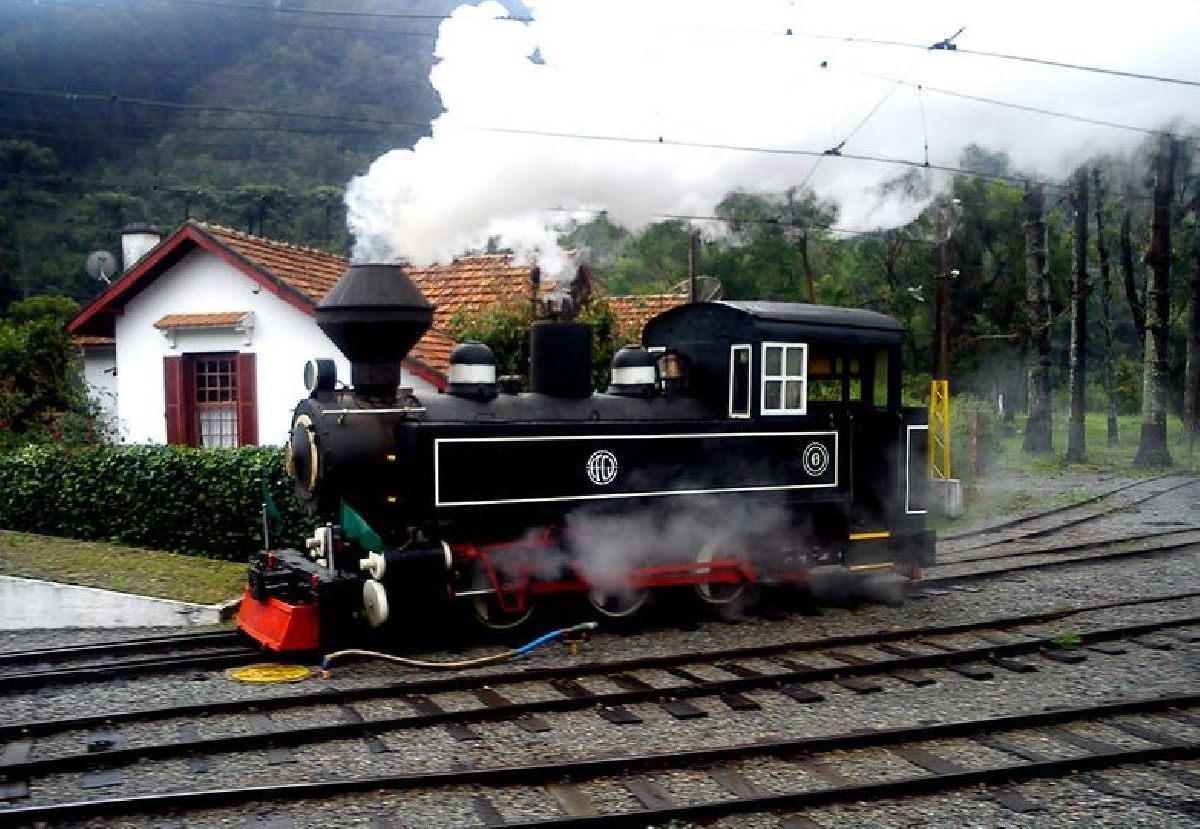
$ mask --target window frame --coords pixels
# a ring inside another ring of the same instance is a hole
[[[732,419],[748,419],[752,417],[753,399],[752,389],[753,373],[753,344],[745,344],[734,344],[730,346],[728,398],[728,416]],[[734,411],[734,385],[735,373],[737,369],[736,354],[743,351],[746,353],[745,380],[746,394],[744,411]]]
[[[761,343],[760,358],[760,413],[764,416],[790,416],[807,414],[808,380],[808,361],[809,351],[807,343],[785,342],[765,342]],[[800,406],[791,408],[786,406],[786,382],[798,380],[802,383],[802,392]],[[782,350],[780,364],[780,374],[767,374],[767,353],[769,348],[778,348]],[[802,354],[800,375],[790,375],[787,371],[787,357],[790,349],[799,349]],[[780,382],[780,407],[768,407],[766,401],[768,382]]]
[[[189,444],[197,448],[235,448],[242,445],[241,435],[240,410],[242,400],[240,363],[237,352],[189,353],[185,376],[186,382],[188,429]],[[210,445],[205,444],[204,415],[205,411],[222,412],[226,415],[218,418],[217,423],[222,424],[227,420],[232,432],[226,432],[219,424],[213,436],[218,441]],[[214,389],[200,386],[201,376],[209,378],[229,377],[229,384]],[[214,392],[229,394],[226,400],[202,401],[198,399],[202,394],[210,394]],[[206,364],[226,363],[226,369],[221,369]]]

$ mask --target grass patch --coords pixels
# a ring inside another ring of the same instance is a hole
[[[89,542],[0,530],[0,574],[88,586],[182,601],[210,604],[233,598],[241,594],[246,580],[246,564],[219,561],[100,542]]]
[[[1131,476],[1145,476],[1160,474],[1162,470],[1133,467],[1141,432],[1141,417],[1137,415],[1118,416],[1118,445],[1109,447],[1107,440],[1107,416],[1098,412],[1087,412],[1084,422],[1085,446],[1085,462],[1077,464],[1068,464],[1065,458],[1068,441],[1068,424],[1066,414],[1056,412],[1053,421],[1053,449],[1051,453],[1037,456],[1027,455],[1023,450],[1024,416],[1017,416],[1013,433],[999,437],[994,465],[999,469],[1050,473],[1068,471],[1117,472]],[[1196,471],[1200,464],[1200,440],[1191,441],[1180,419],[1172,415],[1167,421],[1167,443],[1175,469]]]

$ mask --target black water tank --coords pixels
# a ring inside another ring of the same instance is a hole
[[[581,399],[592,395],[591,363],[591,326],[582,323],[568,322],[540,321],[534,323],[531,330],[530,369],[531,392],[569,399]]]
[[[492,350],[484,343],[477,341],[466,341],[455,346],[449,357],[449,379],[447,393],[462,397],[481,400],[489,400],[497,396],[497,385],[495,359]]]
[[[656,355],[649,353],[639,345],[629,345],[622,348],[615,354],[611,364],[611,383],[606,393],[625,396],[646,397],[654,395],[657,380],[656,363]]]

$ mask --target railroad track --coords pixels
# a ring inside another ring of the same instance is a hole
[[[1088,653],[1055,647],[1050,632],[1019,630],[1085,612],[1154,603],[1146,601],[1110,603],[1061,612],[782,645],[742,648],[699,656],[692,654],[427,679],[348,689],[330,687],[300,695],[100,714],[92,717],[4,725],[0,738],[9,742],[0,758],[1,794],[19,802],[33,781],[78,772],[85,788],[104,788],[122,783],[122,769],[136,763],[138,777],[151,773],[152,763],[183,757],[189,764],[230,752],[274,751],[280,763],[294,747],[338,740],[364,740],[368,751],[378,751],[380,734],[444,728],[457,740],[478,740],[470,725],[506,721],[535,733],[554,727],[544,719],[589,710],[616,727],[643,721],[627,707],[639,703],[654,704],[679,721],[708,715],[694,704],[704,698],[735,713],[761,707],[745,693],[755,691],[778,694],[799,704],[820,704],[823,696],[808,686],[817,682],[834,682],[858,695],[880,691],[879,679],[887,677],[917,688],[936,684],[939,670],[976,680],[990,679],[995,672],[1036,673],[1039,662],[1086,661]],[[1079,644],[1112,654],[1131,648],[1168,648],[1197,639],[1200,616],[1181,616],[1165,621],[1117,626],[1081,634]],[[77,804],[0,808],[0,823],[10,820],[61,820],[114,812],[197,807],[205,802],[203,792],[165,796],[100,799]],[[324,703],[337,713],[337,722],[288,728],[264,712]],[[203,714],[249,717],[252,731],[201,739],[193,723],[181,720]],[[175,738],[125,746],[121,724],[176,720]],[[383,697],[403,702],[409,713],[366,719],[351,703]],[[299,788],[258,786],[237,791],[227,803],[301,796]],[[536,699],[514,702],[503,695],[506,686],[548,685]],[[477,705],[452,711],[440,694],[471,693]],[[66,734],[85,731],[79,751],[62,751]],[[646,671],[666,672],[674,681],[653,685]],[[791,657],[802,651],[826,664],[801,663]],[[450,778],[436,778],[420,785],[451,785]],[[41,751],[35,743],[44,738],[57,750]],[[590,689],[583,680],[594,677]]]
[[[945,791],[984,784],[1001,785],[1017,781],[1130,764],[1190,760],[1200,755],[1200,741],[1177,737],[1169,727],[1152,728],[1128,719],[1135,715],[1177,716],[1188,722],[1194,721],[1200,694],[1158,696],[1089,706],[888,729],[862,729],[837,734],[668,752],[629,753],[608,757],[468,769],[365,776],[347,779],[194,790],[14,808],[0,812],[0,823],[23,823],[90,819],[105,815],[158,814],[248,803],[319,799],[380,789],[403,793],[436,790],[441,798],[465,800],[485,826],[644,826],[667,820],[706,820],[728,815],[802,808],[835,803]],[[826,785],[783,792],[764,791],[736,766],[757,757],[795,767],[793,779],[825,780]],[[666,771],[707,775],[726,796],[684,803],[648,774]],[[512,800],[515,787],[528,787],[545,801],[545,813],[559,813],[546,820],[507,822],[492,800],[499,793]],[[586,796],[579,784],[606,779],[622,784],[641,807],[630,810],[605,811]],[[957,740],[1008,758],[968,768],[922,747],[923,743]],[[1102,724],[1144,742],[1143,748],[1127,748],[1090,738],[1062,726]],[[1012,738],[1025,732],[1058,741],[1062,747],[1077,749],[1069,757],[1052,759]],[[822,756],[836,752],[861,752],[853,778],[822,763]],[[878,768],[879,749],[904,761],[914,772],[899,777]],[[1037,808],[1016,792],[1000,792],[1016,811]]]
[[[1127,536],[1103,536],[1046,544],[1028,544],[1012,543],[990,554],[943,560],[926,572],[930,575],[914,586],[916,593],[929,592],[950,585],[996,578],[1021,572],[1052,569],[1105,561],[1169,553],[1200,546],[1200,526]]]
[[[1093,521],[1183,488],[1200,484],[1200,478],[1193,475],[1168,474],[1149,478],[1124,485],[1073,504],[1060,506],[975,528],[939,533],[938,555],[939,559],[1022,540],[1032,539],[1054,534]]]
[[[239,664],[261,654],[260,650],[235,630],[139,638],[85,645],[0,653],[0,691],[11,691],[67,683],[99,680],[172,670],[203,669]]]

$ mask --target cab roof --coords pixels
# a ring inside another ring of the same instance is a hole
[[[690,303],[666,311],[647,322],[644,339],[648,346],[707,337],[732,341],[832,341],[870,345],[891,345],[900,343],[904,336],[903,326],[895,319],[884,314],[863,309],[771,301],[727,301]]]

